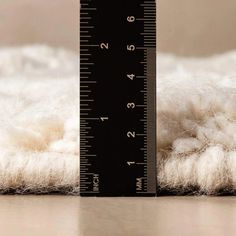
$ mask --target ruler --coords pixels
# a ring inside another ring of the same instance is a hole
[[[156,196],[156,191],[156,80],[156,11],[155,0],[98,0],[81,0],[80,17],[80,196]]]

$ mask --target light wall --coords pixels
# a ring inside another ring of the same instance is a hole
[[[157,0],[158,32],[158,50],[160,51],[169,52],[182,55],[195,56],[210,55],[236,49],[236,0]]]
[[[157,0],[158,38],[158,50],[164,52],[168,52],[181,55],[196,56],[209,55],[228,51],[236,48],[236,0]],[[0,46],[13,45],[20,45],[36,43],[46,43],[55,46],[59,46],[75,50],[78,50],[79,4],[79,0],[0,0]]]
[[[79,14],[78,16],[79,8],[79,0],[0,0],[0,47],[7,46],[41,43],[68,48],[70,49],[77,50],[78,46],[78,36]]]

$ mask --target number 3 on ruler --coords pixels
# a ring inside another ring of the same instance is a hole
[[[135,107],[135,103],[131,102],[132,103],[128,103],[127,106],[128,109],[134,109]]]

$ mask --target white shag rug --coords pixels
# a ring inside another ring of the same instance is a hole
[[[236,51],[220,55],[203,59],[185,58],[179,58],[169,55],[159,55],[158,62],[157,102],[158,138],[158,186],[161,191],[171,191],[178,194],[183,193],[217,194],[222,193],[234,193],[236,189]]]
[[[46,46],[30,46],[18,48],[4,48],[0,49],[0,192],[7,193],[22,193],[67,192],[78,193],[79,180],[78,135],[79,122],[78,117],[78,99],[79,95],[78,84],[78,57],[72,53],[61,49],[53,49]]]
[[[48,192],[79,193],[79,188],[79,115],[78,56],[62,49],[53,49],[46,46],[30,46],[18,48],[0,48],[0,193],[44,193]],[[178,194],[189,193],[217,194],[221,192],[234,192],[236,188],[236,51],[222,55],[203,59],[185,58],[180,58],[164,54],[158,54],[157,106],[158,173],[157,177],[159,192],[171,191]]]

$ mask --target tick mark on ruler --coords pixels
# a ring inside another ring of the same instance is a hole
[[[81,45],[81,47],[99,47],[101,45]]]
[[[96,8],[83,8],[80,10],[86,10],[84,11],[89,10],[87,11],[93,10],[91,11],[96,10],[98,9]]]

